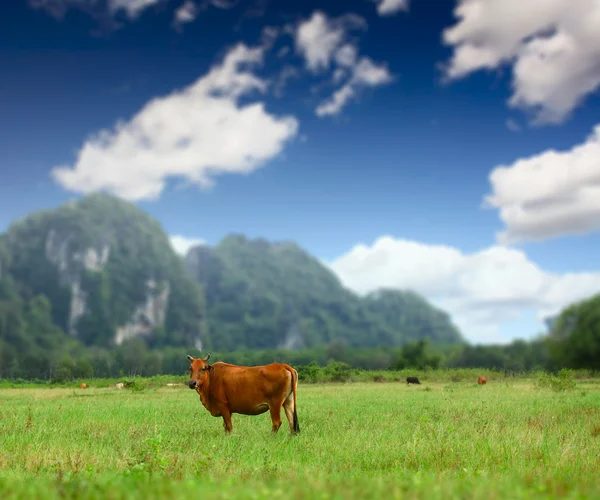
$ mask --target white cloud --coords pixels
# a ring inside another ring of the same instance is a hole
[[[29,5],[33,8],[38,8],[43,9],[51,15],[55,17],[62,18],[68,9],[74,8],[86,11],[92,13],[94,12],[98,13],[107,8],[110,14],[115,14],[117,11],[124,10],[130,19],[136,19],[142,11],[162,1],[169,1],[167,0],[108,0],[104,1],[98,0],[29,0]]]
[[[176,253],[180,255],[185,256],[191,247],[206,244],[205,240],[194,238],[189,238],[179,235],[170,236],[170,242],[172,246]]]
[[[355,65],[357,58],[357,48],[350,44],[346,44],[337,50],[335,54],[335,59],[337,64],[343,67],[351,67]]]
[[[280,34],[281,30],[280,28],[273,26],[266,26],[262,28],[261,37],[261,43],[265,50],[271,50],[276,41]]]
[[[346,104],[355,94],[351,85],[345,85],[334,93],[332,97],[318,105],[315,112],[320,117],[334,115],[338,114]]]
[[[377,5],[377,11],[380,16],[389,16],[395,14],[400,11],[407,11],[409,7],[409,0],[373,0]]]
[[[195,2],[191,0],[186,0],[175,12],[174,20],[176,25],[180,25],[192,22],[195,20],[199,12],[197,6]]]
[[[354,29],[363,29],[367,26],[364,18],[351,14],[332,19],[328,18],[323,12],[315,11],[309,19],[301,23],[296,30],[295,39],[296,51],[304,56],[307,68],[314,73],[329,69],[331,61],[336,51],[345,39],[349,30]]]
[[[497,208],[506,227],[497,237],[500,242],[507,244],[525,240],[541,240],[571,234],[582,234],[600,229],[600,123],[585,142],[567,151],[548,150],[537,155],[515,161],[512,165],[496,167],[490,174],[492,193],[483,198],[485,205]]]
[[[343,79],[347,77],[348,72],[346,68],[336,68],[336,69],[333,74],[332,80],[334,84],[336,84],[340,83]]]
[[[492,70],[505,65],[513,64],[513,93],[509,101],[509,106],[533,112],[535,123],[559,123],[591,93],[600,88],[600,0],[460,0],[454,14],[461,20],[443,33],[444,42],[455,47],[454,53],[446,70],[448,79],[457,79],[482,69]]]
[[[521,251],[500,246],[494,246],[468,255],[455,248],[441,245],[432,245],[384,236],[375,241],[371,246],[360,244],[333,261],[330,266],[346,286],[362,294],[381,288],[412,289],[449,313],[468,339],[475,342],[511,339],[499,337],[501,328],[533,309],[537,312],[540,330],[529,332],[532,336],[544,328],[543,318],[558,312],[569,303],[589,296],[600,291],[600,273],[576,273],[556,274],[542,270]],[[514,337],[522,336],[524,332],[514,332]]]
[[[358,16],[351,14],[331,19],[319,11],[315,11],[310,18],[300,23],[295,33],[296,51],[304,56],[307,69],[313,73],[318,73],[328,70],[334,65],[332,80],[334,84],[339,84],[348,76],[347,81],[333,93],[331,97],[323,101],[317,106],[315,113],[320,117],[338,114],[349,101],[358,94],[361,88],[379,86],[392,82],[392,77],[386,65],[376,63],[367,57],[359,57],[356,41],[348,41],[349,31],[353,29],[366,29],[366,21]]]
[[[223,62],[188,87],[164,97],[153,99],[127,122],[118,122],[112,130],[104,130],[87,140],[78,153],[74,166],[60,165],[50,172],[54,180],[70,191],[84,193],[105,190],[129,200],[156,199],[162,192],[168,178],[179,178],[201,186],[211,185],[213,176],[222,173],[249,173],[280,154],[287,142],[297,134],[299,122],[292,116],[277,117],[266,112],[263,102],[257,102],[240,106],[237,99],[254,91],[265,92],[268,84],[243,67],[260,64],[263,57],[263,48],[251,49],[240,43],[227,54]]]
[[[31,8],[38,9],[42,9],[52,16],[61,19],[70,8],[78,8],[84,10],[88,10],[95,7],[99,2],[96,0],[28,0],[28,3]]]
[[[206,0],[206,4],[212,6],[216,8],[225,9],[230,9],[234,7],[238,4],[239,0]]]
[[[136,19],[142,11],[160,2],[162,0],[109,0],[109,8],[113,13],[119,10],[124,10],[127,14],[130,19]]]
[[[289,65],[285,65],[276,77],[274,78],[273,87],[272,86],[274,97],[282,98],[285,87],[289,81],[299,76],[299,72],[297,68]]]
[[[316,110],[316,114],[321,117],[331,115],[335,115],[339,113],[352,97],[356,95],[358,90],[362,87],[374,87],[386,84],[392,82],[392,77],[386,66],[374,64],[368,57],[363,57],[352,70],[352,75],[347,83],[335,92],[331,98],[319,104]],[[334,75],[334,81],[338,78]]]
[[[67,11],[73,8],[85,11],[94,15],[106,15],[113,16],[120,12],[124,12],[131,21],[137,19],[141,13],[150,7],[160,3],[169,3],[171,0],[28,0],[29,5],[33,8],[42,9],[57,18],[62,18]],[[220,9],[229,9],[237,5],[238,0],[204,0],[196,4],[193,0],[185,0],[183,4],[175,10],[174,23],[176,27],[191,22],[198,16],[199,12],[211,6]]]
[[[352,79],[359,85],[378,86],[390,82],[392,78],[386,66],[376,64],[367,57],[363,57],[353,69],[353,74]]]

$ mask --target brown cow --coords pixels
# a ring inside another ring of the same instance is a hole
[[[480,376],[478,379],[477,383],[481,385],[485,385],[486,383],[486,378],[484,376]]]
[[[296,399],[298,375],[295,369],[286,364],[272,363],[268,365],[249,367],[217,362],[211,365],[207,364],[210,354],[203,358],[186,357],[191,361],[189,387],[199,394],[202,405],[215,417],[223,417],[225,432],[232,432],[231,414],[258,415],[270,410],[273,434],[277,432],[282,423],[280,412],[283,405],[292,434],[300,432],[296,404]]]

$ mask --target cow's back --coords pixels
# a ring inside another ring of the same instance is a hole
[[[210,388],[211,396],[221,401],[226,401],[231,412],[249,414],[259,414],[268,410],[268,401],[274,398],[284,397],[291,388],[291,375],[289,371],[294,369],[282,363],[272,363],[268,365],[247,367],[219,362],[212,364]]]

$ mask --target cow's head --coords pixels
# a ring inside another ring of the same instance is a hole
[[[194,358],[189,355],[186,357],[191,361],[190,368],[190,379],[188,385],[190,389],[194,389],[201,388],[209,372],[213,366],[206,364],[210,357],[210,353],[204,358]]]

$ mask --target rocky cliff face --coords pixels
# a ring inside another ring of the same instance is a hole
[[[303,339],[302,332],[297,322],[293,322],[288,328],[285,336],[283,341],[276,347],[279,349],[286,349],[290,350],[299,349],[306,347]]]
[[[69,335],[78,336],[77,325],[79,320],[90,312],[87,306],[87,300],[89,293],[82,284],[83,272],[102,273],[109,259],[111,251],[110,247],[106,242],[95,247],[89,247],[81,251],[71,251],[70,243],[74,240],[75,234],[60,234],[54,229],[50,229],[46,238],[45,249],[46,258],[57,267],[60,284],[70,288],[71,296],[67,322]],[[145,287],[144,301],[137,305],[128,321],[116,327],[114,339],[116,344],[121,344],[124,340],[137,336],[148,336],[155,327],[164,326],[167,312],[170,287],[169,282],[161,282],[159,286],[155,280],[147,280],[139,287]]]
[[[168,282],[162,282],[160,288],[154,280],[149,280],[145,283],[146,289],[146,294],[145,301],[137,306],[130,319],[126,324],[116,327],[115,343],[120,344],[125,340],[138,336],[148,337],[153,329],[159,326],[164,326],[168,307],[168,303],[170,292],[170,286]]]
[[[86,313],[86,305],[87,293],[81,286],[82,275],[84,271],[101,272],[110,255],[110,248],[108,244],[104,244],[97,248],[87,248],[82,252],[70,252],[70,243],[76,235],[72,234],[61,235],[54,229],[50,229],[47,235],[45,243],[45,254],[47,259],[56,266],[58,272],[60,284],[69,287],[71,291],[71,297],[67,323],[68,327],[68,333],[73,336],[77,336],[77,322]]]

